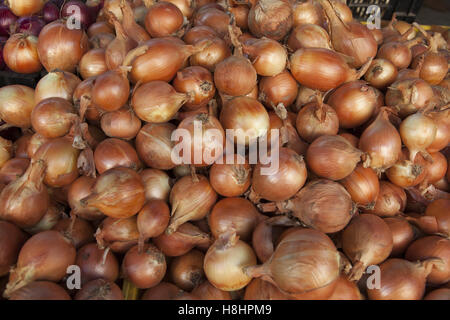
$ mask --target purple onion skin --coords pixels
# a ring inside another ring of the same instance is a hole
[[[87,29],[93,22],[94,21],[91,16],[89,9],[86,5],[86,4],[80,1],[76,0],[73,0],[68,2],[62,7],[61,14],[62,18],[71,16],[73,14],[70,10],[69,8],[74,5],[79,7],[80,9],[81,17],[80,21],[82,26]]]
[[[43,19],[47,24],[58,19],[60,15],[58,6],[53,2],[52,1],[48,1],[44,6],[42,10],[41,15]]]
[[[3,50],[4,42],[2,41],[0,45],[0,70],[4,70],[5,66],[4,60],[3,57]]]
[[[11,32],[11,27],[13,27],[16,22],[18,18],[18,17],[14,15],[10,9],[6,6],[4,5],[0,5],[0,36],[9,36]]]
[[[45,21],[41,19],[36,16],[26,16],[28,17],[23,17],[19,18],[16,22],[16,28],[15,32],[18,33],[24,33],[33,35],[37,37],[42,29],[45,25]]]

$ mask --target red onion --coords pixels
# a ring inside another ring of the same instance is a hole
[[[79,16],[76,17],[84,28],[88,28],[92,23],[93,22],[88,8],[84,2],[77,0],[72,0],[65,3],[61,10],[61,16],[64,17],[68,17],[72,16],[75,12],[79,12]]]
[[[10,27],[14,25],[14,24],[18,18],[14,14],[7,6],[1,4],[0,9],[0,35],[5,36],[9,36],[11,31]]]
[[[16,28],[15,32],[18,33],[24,33],[31,34],[37,37],[42,29],[45,25],[45,22],[36,16],[31,16],[27,17],[23,17],[19,18],[16,22]]]
[[[58,7],[55,3],[51,1],[47,1],[44,6],[42,10],[43,16],[44,21],[47,23],[53,22],[53,21],[57,20],[60,16],[59,8]]]

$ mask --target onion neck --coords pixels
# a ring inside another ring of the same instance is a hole
[[[26,178],[26,183],[31,185],[37,190],[41,189],[43,180],[44,180],[45,174],[45,173],[47,166],[44,160],[40,159],[36,160],[32,160],[32,162],[24,175],[25,180]]]
[[[439,270],[444,270],[445,268],[445,264],[443,260],[439,258],[431,258],[415,263],[415,264],[417,271],[421,273],[425,278],[432,272],[433,268],[437,268]]]

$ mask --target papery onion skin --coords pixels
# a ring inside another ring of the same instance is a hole
[[[210,167],[209,177],[211,185],[218,194],[227,197],[234,197],[242,195],[250,187],[251,181],[251,168],[247,160],[242,158],[243,157],[237,154],[233,158],[234,162],[231,164],[227,164],[225,156],[222,163],[218,163],[217,161]]]
[[[450,113],[449,109],[441,112],[433,112],[428,114],[429,117],[433,119],[437,127],[436,136],[431,145],[427,148],[427,152],[433,153],[440,151],[446,147],[450,141],[450,123],[449,119]]]
[[[130,107],[126,106],[118,110],[106,113],[102,115],[100,123],[101,124],[101,128],[107,136],[115,138],[119,138],[127,140],[130,140],[136,137],[141,127],[141,121],[134,113]]]
[[[48,281],[33,281],[25,286],[13,292],[8,300],[71,300],[69,294],[59,285],[55,283]]]
[[[248,25],[252,34],[258,37],[264,36],[278,41],[284,38],[288,33],[292,27],[293,23],[293,11],[290,2],[286,0],[260,0],[251,7],[248,16]]]
[[[23,33],[16,33],[9,38],[5,44],[3,48],[3,57],[6,64],[10,69],[16,72],[25,74],[37,72],[41,70],[42,66],[40,62],[37,50],[37,37]]]
[[[211,73],[205,68],[198,66],[190,66],[178,72],[177,75],[173,81],[173,87],[177,92],[186,93],[193,92],[189,100],[184,105],[184,110],[194,110],[206,105],[214,96],[216,91]]]
[[[220,290],[214,287],[209,281],[205,280],[205,281],[195,288],[193,289],[191,293],[196,296],[201,300],[232,300],[232,296],[231,293],[226,291]]]
[[[135,150],[129,143],[117,138],[108,138],[99,143],[95,150],[94,154],[94,158],[95,164],[97,171],[101,174],[106,171],[113,168],[118,167],[124,167],[132,169],[136,171],[142,167],[142,164]]]
[[[85,176],[81,176],[70,185],[68,192],[68,202],[71,209],[72,209],[72,213],[83,219],[90,220],[97,220],[103,217],[103,214],[95,208],[83,208],[80,202],[80,200],[87,196],[91,193],[91,189],[95,182],[95,178]]]
[[[226,13],[225,13],[221,5],[215,4],[211,4],[210,8],[204,7],[200,10],[198,10],[194,17],[194,22],[193,20],[195,26],[208,26],[215,30],[219,35],[221,37],[225,37],[228,32],[228,25],[230,25],[230,16]],[[219,6],[214,8],[214,5]]]
[[[264,77],[260,79],[259,84],[259,95],[258,99],[263,102],[266,107],[271,108],[272,106],[276,106],[281,103],[286,107],[291,106],[297,98],[298,90],[298,86],[296,81],[290,73],[290,72],[286,70],[276,75],[271,77]]]
[[[7,123],[22,128],[27,128],[31,126],[31,114],[35,104],[35,93],[33,89],[29,87],[21,85],[11,85],[0,88],[0,118]]]
[[[410,160],[414,161],[418,152],[425,152],[425,149],[429,147],[435,138],[437,131],[437,127],[432,119],[429,117],[420,113],[416,113],[405,118],[400,125],[399,131],[403,142],[409,150],[410,154]]]
[[[97,106],[106,111],[114,111],[120,109],[128,100],[130,87],[129,82],[126,76],[126,71],[118,69],[120,70],[108,71],[98,76],[95,80],[92,92],[92,102]]]
[[[433,285],[441,285],[447,283],[450,279],[450,240],[437,236],[428,236],[419,239],[413,242],[406,251],[405,256],[406,259],[413,262],[420,260],[420,261],[432,258],[437,258],[441,259],[442,265],[436,266],[433,268],[427,278],[427,283]]]
[[[170,179],[168,175],[164,171],[156,169],[146,169],[140,172],[145,189],[145,196],[147,201],[154,199],[168,201],[171,188],[172,184]]]
[[[171,265],[169,269],[169,276],[176,285],[183,290],[187,291],[191,291],[195,288],[201,283],[204,278],[203,266],[204,254],[198,250],[194,249],[184,255],[175,258],[171,261]]]
[[[205,43],[209,41],[212,43],[209,46],[200,52],[193,54],[189,59],[191,66],[201,66],[213,72],[218,64],[230,56],[231,56],[231,50],[223,39],[216,37],[206,38],[206,37],[196,41],[195,43],[201,44],[203,42]]]
[[[214,73],[214,82],[218,90],[222,93],[233,96],[242,96],[248,94],[257,84],[257,74],[255,69],[249,60],[241,56],[232,55],[234,56],[229,57],[217,64]]]
[[[397,69],[389,60],[383,59],[374,59],[371,65],[365,74],[364,79],[369,82],[371,86],[379,89],[383,89],[394,83],[398,75]]]
[[[429,216],[435,218],[437,226],[436,232],[445,236],[450,237],[450,216],[449,212],[450,206],[450,199],[436,199],[428,205],[425,212],[425,216]]]
[[[450,288],[439,288],[441,289],[436,289],[428,293],[424,298],[424,300],[450,300]]]
[[[385,218],[384,220],[388,225],[391,230],[393,237],[393,248],[390,257],[402,257],[405,251],[414,240],[415,236],[414,230],[407,220],[395,217],[390,218]]]
[[[95,233],[95,237],[98,245],[101,249],[108,247],[114,252],[121,253],[125,253],[132,247],[138,244],[139,235],[139,231],[137,227],[137,216],[135,215],[127,218],[119,218],[119,219],[108,217],[103,220]]]
[[[295,51],[302,48],[319,48],[332,49],[331,41],[327,31],[318,25],[312,24],[303,24],[294,28],[290,34],[287,44],[292,51]]]
[[[108,70],[106,63],[105,56],[105,49],[101,48],[95,48],[85,53],[81,59],[79,65],[78,70],[80,74],[83,79],[100,75]]]
[[[347,257],[349,257],[353,264],[353,267],[350,276],[350,280],[359,280],[363,274],[367,266],[383,262],[391,253],[393,246],[393,238],[389,227],[386,222],[379,217],[371,214],[363,214],[354,218],[344,230],[342,234],[342,248]]]
[[[145,20],[145,27],[147,31],[152,37],[157,38],[168,36],[176,33],[182,26],[184,21],[183,18],[183,14],[179,8],[176,5],[169,2],[158,2],[149,8],[146,15]]]
[[[379,181],[377,176],[373,169],[369,168],[365,168],[361,165],[358,165],[352,173],[348,176],[339,182],[346,188],[346,189],[350,194],[353,201],[357,204],[365,206],[374,206],[379,193]]]
[[[75,222],[69,218],[59,220],[52,230],[58,231],[71,241],[75,248],[79,248],[84,245],[93,241],[94,241],[94,229],[90,223],[83,219],[79,218],[75,219]]]
[[[389,182],[385,181],[380,181],[380,190],[374,206],[372,209],[368,209],[367,212],[373,214],[383,217],[388,217],[397,215],[405,209],[406,205],[407,198],[404,190],[401,188]]]
[[[143,126],[136,137],[136,149],[139,156],[146,165],[154,169],[167,170],[174,168],[175,164],[172,160],[172,150],[175,143],[171,140],[172,132],[176,129],[175,125],[168,123],[154,124],[150,123]]]
[[[172,300],[183,293],[183,290],[182,290],[173,284],[171,283],[162,281],[157,285],[145,291],[145,292],[141,298],[143,300]]]
[[[47,98],[53,97],[57,97],[65,99],[71,102],[76,87],[80,84],[81,80],[77,76],[72,73],[67,72],[63,71],[59,71],[55,70],[42,77],[37,84],[35,91],[35,102],[36,104],[43,100]]]
[[[363,297],[356,284],[353,282],[347,279],[346,275],[342,275],[338,278],[337,283],[335,289],[333,293],[328,299],[329,300],[363,300]]]
[[[244,300],[288,300],[290,299],[289,295],[283,293],[275,286],[269,282],[263,280],[259,278],[255,278],[246,286],[245,291]]]
[[[323,25],[324,15],[320,7],[316,2],[308,0],[304,2],[296,1],[293,5],[293,25],[294,27],[305,24]]]
[[[102,279],[96,279],[84,284],[82,288],[76,294],[74,298],[76,300],[124,300],[123,294],[119,286],[113,282]]]
[[[4,276],[8,274],[12,266],[16,263],[19,252],[22,246],[25,242],[27,237],[25,233],[12,223],[5,221],[0,221],[0,248],[1,246],[0,255],[0,276]]]
[[[0,138],[0,168],[3,167],[6,162],[7,161],[11,158],[13,151],[13,146],[12,142],[1,137]]]
[[[426,176],[427,182],[433,184],[445,177],[447,170],[447,160],[445,156],[440,152],[435,152],[437,153],[431,153],[430,155],[433,162],[427,165],[427,172]]]
[[[405,188],[415,186],[419,184],[426,178],[427,174],[427,167],[431,166],[424,160],[422,156],[416,156],[414,162],[408,160],[408,150],[404,148],[399,158],[398,162],[391,167],[386,171],[386,175],[390,181],[400,187]]]
[[[235,233],[228,232],[221,235],[208,250],[204,259],[204,271],[209,282],[217,288],[224,291],[236,291],[246,286],[251,281],[251,277],[246,274],[244,270],[245,268],[256,264],[256,257],[251,247],[246,243],[238,239]]]
[[[345,139],[336,135],[324,135],[316,139],[308,148],[306,156],[306,161],[310,169],[319,176],[333,180],[340,180],[351,174],[360,160],[362,153],[361,151],[355,148]]]
[[[137,227],[140,235],[139,240],[139,249],[142,250],[145,240],[156,237],[162,234],[166,229],[169,223],[170,219],[170,211],[166,201],[154,199],[147,202],[137,215]]]
[[[248,42],[244,42],[242,46],[243,50],[243,53],[248,55],[258,75],[265,76],[275,76],[283,71],[286,67],[287,55],[286,49],[280,44],[276,40],[264,39],[254,40]]]
[[[81,283],[83,285],[90,281],[100,278],[109,281],[115,282],[119,275],[119,264],[117,259],[110,250],[106,253],[104,249],[99,249],[96,243],[90,243],[80,248],[77,253],[75,264],[80,267],[81,273]]]
[[[41,62],[47,71],[50,72],[56,69],[70,72],[74,72],[77,65],[81,59],[84,53],[88,51],[89,47],[88,37],[82,29],[69,29],[64,22],[56,21],[45,26],[40,32],[38,40],[38,51]]]
[[[30,163],[30,160],[26,158],[12,158],[5,162],[2,166],[0,170],[0,183],[4,183],[6,185],[14,181],[18,178],[24,174]]]
[[[166,270],[166,261],[164,256],[160,250],[151,244],[145,244],[143,253],[139,254],[137,245],[130,249],[125,256],[122,263],[122,270],[125,279],[127,279],[140,289],[151,288],[158,284],[164,277]]]
[[[20,138],[15,141],[13,145],[14,151],[14,157],[17,158],[29,158],[27,152],[28,146],[31,140],[32,135],[33,134],[29,133],[27,134],[23,134]]]

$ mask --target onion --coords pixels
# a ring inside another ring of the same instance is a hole
[[[13,158],[6,161],[3,165],[0,170],[0,183],[6,185],[16,180],[24,174],[30,163],[30,160],[25,158]]]
[[[79,63],[82,57],[89,49],[88,37],[82,29],[69,29],[65,23],[60,21],[55,21],[45,26],[39,34],[38,43],[38,50],[40,61],[47,71],[50,72],[56,69],[70,72],[74,72],[77,64]]]
[[[383,105],[379,100],[381,93],[377,90],[369,86],[363,81],[354,81],[342,85],[329,96],[327,103],[334,108],[339,119],[339,126],[342,128],[354,128],[363,124],[371,118],[375,111],[377,109]]]
[[[147,202],[138,214],[137,219],[137,227],[140,235],[139,240],[139,247],[140,253],[144,246],[144,242],[148,239],[156,237],[162,234],[166,229],[169,224],[170,216],[170,211],[168,205],[162,200],[158,200],[154,199]]]
[[[63,5],[61,9],[61,17],[69,17],[73,15],[75,10],[79,12],[77,16],[77,23],[81,23],[82,27],[87,28],[92,24],[93,17],[91,17],[91,15],[87,6],[84,2],[77,0],[70,0]]]
[[[397,81],[388,88],[385,98],[386,100],[386,105],[391,106],[399,110],[399,115],[403,118],[416,112],[426,107],[433,97],[433,91],[430,85],[422,79],[407,79],[403,80]]]
[[[106,111],[114,111],[119,109],[127,103],[129,95],[130,86],[124,69],[117,69],[119,70],[109,71],[102,74],[96,78],[92,90],[92,102],[97,106]]]
[[[42,29],[45,25],[45,21],[40,18],[36,16],[24,16],[26,17],[22,17],[17,20],[14,26],[15,30],[15,33],[21,33],[34,36],[37,37]]]
[[[45,3],[45,1],[41,0],[7,0],[6,2],[9,7],[14,14],[20,17],[34,14],[40,11],[43,7]]]
[[[227,164],[225,156],[221,163],[215,162],[211,167],[209,174],[210,183],[214,190],[220,195],[227,197],[234,197],[242,195],[250,187],[251,179],[251,168],[247,160],[238,154],[235,154],[233,158],[233,163]]]
[[[448,288],[439,288],[441,289],[436,289],[428,293],[424,298],[424,300],[449,300],[450,298],[450,289]]]
[[[132,216],[128,218],[118,219],[108,217],[101,222],[95,234],[98,246],[102,249],[109,247],[113,251],[119,253],[124,253],[137,244],[139,237],[139,232],[137,226],[137,216]]]
[[[352,261],[353,265],[350,276],[350,281],[359,280],[363,274],[367,266],[381,263],[390,255],[393,247],[393,237],[390,228],[384,220],[377,216],[370,214],[363,214],[354,218],[344,230],[342,234],[342,247],[345,254]]]
[[[425,290],[426,279],[434,265],[439,265],[439,260],[433,259],[420,262],[420,261],[414,263],[406,260],[393,258],[386,261],[380,265],[381,272],[380,276],[381,280],[381,287],[378,289],[368,289],[367,291],[369,299],[374,300],[419,300],[423,297]]]
[[[105,250],[99,249],[95,243],[90,243],[80,248],[77,253],[75,264],[80,267],[81,273],[81,284],[83,285],[93,280],[101,278],[107,281],[113,282],[117,280],[119,273],[119,265],[117,259],[111,251],[106,252]]]
[[[335,50],[339,52],[354,58],[353,66],[358,68],[371,59],[374,58],[377,53],[377,44],[372,34],[368,28],[358,22],[344,22],[340,17],[329,0],[318,0],[324,10],[325,13],[329,20],[329,25],[331,32],[331,41]]]
[[[217,199],[217,195],[216,193],[209,183],[208,179],[201,175],[197,175],[197,181],[195,181],[189,176],[183,177],[176,182],[173,187],[170,194],[170,202],[172,207],[170,223],[166,233],[170,234],[176,231],[180,225],[191,220],[199,220],[204,218],[209,212]],[[191,200],[195,198],[195,202]]]
[[[60,187],[70,185],[78,176],[77,161],[80,151],[72,147],[72,143],[66,139],[62,138],[51,140],[41,146],[36,152],[33,157],[33,161],[37,160],[41,160],[45,162],[47,168],[45,174],[44,182],[51,187]]]
[[[101,128],[106,135],[110,137],[123,139],[128,140],[135,138],[141,128],[141,121],[135,114],[129,106],[125,106],[115,111],[108,112],[102,115],[101,120]]]
[[[55,97],[53,98],[48,98],[41,101],[35,106],[31,114],[31,123],[35,131],[45,138],[54,138],[61,137],[67,134],[77,119],[78,121],[78,116],[75,112],[74,108],[70,102],[62,98]]]
[[[183,290],[182,290],[173,284],[171,283],[162,281],[157,285],[145,291],[145,292],[141,298],[143,300],[172,300],[179,296],[183,293]]]
[[[359,145],[359,149],[363,152],[367,153],[367,157],[370,162],[369,166],[377,172],[377,173],[382,172],[389,168],[396,163],[400,155],[402,142],[399,134],[395,127],[390,123],[387,110],[382,108],[373,122],[365,129],[360,138]]]
[[[226,291],[220,290],[214,287],[209,281],[205,280],[198,286],[192,291],[192,294],[197,297],[201,300],[232,300],[232,296],[231,293]]]
[[[189,223],[184,223],[178,227],[177,231],[169,235],[166,232],[157,237],[153,239],[154,244],[167,256],[180,256],[188,252],[196,246],[209,247],[211,244],[211,239],[209,235],[202,231],[197,227]]]
[[[301,24],[293,29],[289,36],[287,44],[290,50],[295,51],[302,48],[323,48],[332,50],[331,40],[326,30],[320,26],[315,24]]]
[[[133,109],[139,118],[144,121],[155,123],[161,123],[166,122],[173,118],[176,113],[181,107],[185,103],[191,99],[192,95],[191,93],[179,93],[169,84],[163,81],[151,81],[140,86],[134,90],[131,102]]]
[[[310,143],[314,141],[317,138],[324,135],[334,135],[338,133],[339,125],[339,120],[337,115],[333,108],[332,108],[327,104],[323,103],[321,95],[315,92],[315,102],[307,103],[298,113],[296,121],[296,127],[300,137]]]
[[[264,265],[250,267],[246,268],[245,273],[252,277],[262,277],[273,284],[284,293],[298,299],[327,299],[333,292],[339,273],[339,255],[332,241],[324,234],[316,230],[300,228],[292,228],[281,240],[271,258]]]
[[[146,244],[142,253],[138,253],[138,247],[136,246],[130,249],[125,256],[122,263],[122,267],[124,278],[128,280],[138,288],[143,289],[153,287],[160,283],[164,276],[166,271],[166,263],[164,254],[157,248],[154,245]]]
[[[95,182],[94,178],[83,176],[81,176],[72,183],[69,188],[68,193],[68,202],[73,214],[83,219],[90,220],[97,220],[103,217],[103,214],[95,208],[86,208],[82,207],[80,200],[86,197],[91,193],[91,189]]]
[[[385,42],[380,48],[376,57],[380,59],[385,59],[391,62],[396,68],[400,69],[404,69],[410,66],[413,57],[411,48],[418,43],[421,40],[419,39],[408,41],[393,41]]]
[[[361,151],[355,148],[345,139],[336,135],[324,135],[314,140],[314,142],[309,147],[306,156],[306,160],[309,167],[314,173],[322,177],[334,180],[340,180],[351,174],[360,160],[362,153]]]
[[[322,25],[324,21],[324,15],[320,7],[316,2],[311,0],[305,1],[296,1],[293,5],[293,26],[295,27],[306,24]]]
[[[205,7],[200,10],[198,10],[194,17],[194,22],[193,20],[195,26],[208,26],[212,28],[221,38],[225,37],[228,33],[228,27],[230,24],[230,16],[222,10],[214,7],[208,7],[210,8]]]
[[[305,163],[302,156],[300,156],[292,150],[287,148],[280,148],[278,152],[278,170],[272,170],[272,163],[265,164],[263,163],[258,163],[254,169],[252,179],[252,191],[249,198],[256,202],[261,198],[271,201],[283,201],[288,199],[295,195],[304,185],[307,177],[307,173]]]
[[[211,43],[205,49],[192,55],[189,59],[191,66],[200,66],[205,68],[212,72],[213,72],[218,64],[227,58],[231,55],[231,51],[225,41],[220,38],[216,36],[210,37],[205,37],[191,43],[186,39],[186,43],[202,45],[204,43]],[[195,27],[189,30],[193,30],[200,27]]]
[[[98,177],[92,188],[92,194],[80,200],[83,207],[92,208],[96,208],[106,215],[115,218],[126,218],[134,215],[143,207],[145,200],[145,190],[140,176],[134,171],[130,169],[122,167],[117,167],[106,171]]]
[[[115,17],[121,22],[124,29],[127,35],[137,43],[141,43],[150,39],[150,37],[144,28],[139,25],[135,20],[133,10],[130,3],[127,1],[120,1],[120,9],[122,12],[122,17]]]
[[[370,208],[374,206],[379,193],[379,181],[377,176],[375,172],[370,168],[364,168],[360,163],[351,174],[339,182],[344,186],[351,196],[353,202],[360,205]]]
[[[208,250],[204,259],[204,272],[210,283],[220,290],[227,291],[236,291],[246,286],[251,281],[251,277],[245,273],[245,268],[256,264],[256,257],[251,247],[243,241],[239,240],[235,232],[226,232],[221,235]]]
[[[4,5],[0,6],[0,35],[9,37],[11,31],[10,28],[12,26],[16,23],[17,17],[11,10],[8,6]]]
[[[390,257],[398,257],[403,256],[405,251],[414,240],[415,236],[415,232],[412,226],[404,219],[395,217],[391,218],[385,218],[384,220],[388,225],[392,233],[393,239],[393,248]]]
[[[124,167],[132,169],[137,171],[143,166],[134,148],[128,143],[122,140],[114,138],[109,138],[102,141],[96,148],[94,154],[94,158],[95,164],[97,171],[101,174],[110,169],[118,167]]]
[[[82,219],[78,218],[74,221],[68,218],[59,220],[52,230],[58,231],[64,235],[64,237],[69,239],[75,248],[79,248],[84,245],[95,240],[93,236],[94,232],[92,225],[88,222]]]
[[[263,137],[267,132],[269,128],[269,117],[267,112],[263,105],[253,98],[245,97],[237,97],[233,99],[226,105],[222,109],[220,116],[220,121],[224,129],[230,129],[237,130],[234,132],[240,132],[235,138],[239,144],[249,145],[255,143],[257,139]]]
[[[248,28],[248,22],[249,8],[248,6],[243,4],[241,5],[237,4],[239,5],[233,6],[229,6],[227,9],[234,17],[236,24],[236,26],[243,30],[249,29]]]
[[[100,75],[108,70],[105,59],[105,49],[101,48],[95,48],[97,49],[92,49],[83,55],[78,68],[80,74],[83,79]]]
[[[71,300],[69,294],[59,285],[49,281],[34,281],[13,292],[8,300]]]
[[[291,106],[297,98],[298,90],[297,82],[292,76],[289,71],[285,70],[280,73],[274,76],[268,77],[263,77],[259,82],[259,95],[258,100],[264,103],[265,106],[269,108],[279,105],[281,102],[286,107]]]
[[[421,261],[432,258],[436,258],[441,260],[441,265],[436,265],[432,268],[430,273],[427,278],[427,283],[433,285],[439,285],[444,284],[450,280],[450,240],[437,236],[427,236],[414,241],[408,248],[405,254],[405,258],[410,261]]]
[[[128,52],[136,47],[137,43],[132,39],[128,37],[119,21],[116,19],[113,20],[114,24],[116,37],[107,47],[105,51],[105,62],[109,70],[113,70],[119,67],[123,62]]]
[[[160,37],[169,36],[175,34],[180,30],[184,23],[184,17],[182,12],[176,5],[169,2],[160,2],[162,3],[157,3],[150,7],[146,15],[145,20],[145,27],[149,34],[153,37]]]
[[[419,184],[426,178],[427,174],[427,168],[429,164],[425,162],[422,156],[415,158],[414,162],[408,160],[408,150],[404,148],[399,158],[398,162],[386,171],[386,175],[390,181],[400,187],[405,188],[415,186]]]
[[[433,184],[445,177],[447,170],[447,160],[445,156],[441,153],[440,152],[436,152],[431,154],[430,155],[432,162],[433,163],[428,164],[426,171],[426,176],[427,182]]]
[[[253,231],[257,224],[264,218],[258,211],[250,201],[242,198],[225,198],[215,204],[208,218],[208,221],[211,232],[216,239],[220,237],[221,234],[231,230],[236,232],[237,236],[244,241],[250,240]]]
[[[338,135],[346,139],[353,147],[357,148],[359,143],[359,138],[353,135],[353,134],[343,132],[345,133],[343,133],[338,134]]]
[[[172,183],[168,175],[164,171],[156,169],[144,169],[140,174],[145,187],[145,196],[147,201],[155,199],[156,200],[161,200],[168,201],[171,187]]]
[[[4,166],[7,161],[12,157],[13,150],[13,146],[12,142],[1,137],[0,138],[0,168]]]
[[[217,37],[218,36],[217,32],[213,29],[211,27],[202,25],[203,26],[195,26],[187,30],[184,36],[183,37],[184,42],[188,44],[193,44],[199,41],[206,39],[212,39]]]
[[[290,296],[282,292],[274,285],[267,281],[265,281],[259,278],[255,278],[246,286],[245,291],[244,300],[289,300]]]
[[[382,44],[384,40],[384,37],[382,32],[381,29],[373,28],[375,29],[369,29],[371,32],[374,38],[378,45],[378,46]]]
[[[169,271],[169,276],[177,287],[181,288],[183,290],[188,291],[192,291],[196,287],[202,282],[204,277],[203,266],[204,254],[197,250],[193,249],[188,253],[184,255],[174,258],[171,264]]]
[[[434,122],[431,118],[421,113],[416,113],[404,119],[400,126],[399,131],[403,142],[409,150],[410,154],[410,160],[413,162],[418,152],[429,156],[425,149],[429,147],[436,137],[437,127]]]
[[[183,66],[189,57],[204,50],[210,43],[210,41],[200,42],[194,45],[186,45],[164,38],[159,39],[151,39],[135,49],[129,52],[124,61],[124,65],[131,65],[130,79],[134,82],[139,82],[144,83],[157,80],[165,81],[169,81],[175,76],[177,71]]]
[[[189,110],[194,110],[206,105],[215,95],[215,89],[211,73],[205,68],[198,66],[190,66],[178,72],[176,77],[173,82],[173,86],[176,91],[183,93],[190,94],[190,99],[184,105],[184,109]]]
[[[3,57],[6,64],[10,69],[16,72],[21,73],[32,73],[40,71],[42,67],[39,58],[37,50],[37,37],[23,33],[16,33],[10,37],[6,43],[3,48]]]
[[[373,214],[383,217],[395,216],[402,212],[406,206],[406,200],[407,200],[405,192],[403,189],[389,182],[385,181],[380,181],[380,190],[373,209],[367,209],[366,212]]]
[[[136,137],[136,149],[139,156],[146,165],[152,168],[164,170],[168,170],[175,167],[171,156],[174,143],[171,139],[172,134],[176,128],[173,124],[169,123],[154,124],[150,123],[142,127]]]
[[[45,170],[47,165],[42,161],[33,161],[22,176],[16,180],[8,184],[2,191],[0,195],[0,215],[1,219],[12,222],[20,227],[31,227],[40,221],[47,211],[49,204],[49,196],[47,190],[43,184]]]
[[[18,227],[11,223],[4,221],[0,221],[0,261],[0,275],[3,276],[8,275],[9,272],[12,266],[16,263],[19,252],[27,237],[25,233],[21,231]]]
[[[450,235],[450,223],[449,225],[450,217],[449,213],[450,204],[450,200],[446,199],[437,199],[430,203],[427,207],[424,215],[418,219],[412,219],[413,222],[419,226],[422,230],[428,234],[438,234],[447,237]]]
[[[166,1],[172,3],[175,5],[180,9],[182,13],[185,17],[189,19],[192,15],[194,10],[194,2],[191,0],[168,0]]]
[[[43,8],[42,11],[43,16],[42,17],[45,22],[48,23],[52,22],[56,20],[60,17],[59,10],[58,6],[54,3],[56,2],[49,1],[45,3]]]
[[[248,15],[248,25],[252,34],[259,38],[263,36],[277,41],[283,39],[289,32],[293,24],[293,10],[289,1],[285,0],[260,0],[255,2],[251,8]]]
[[[247,55],[251,61],[258,75],[265,76],[274,76],[282,72],[286,68],[287,54],[286,49],[280,44],[277,41],[269,39],[259,39],[245,42],[242,45],[243,53]]]
[[[13,145],[14,155],[17,158],[29,158],[27,152],[28,146],[31,140],[32,134],[30,133],[25,133],[19,138],[15,141]]]
[[[359,290],[357,285],[353,282],[347,279],[347,277],[343,275],[342,275],[338,278],[337,283],[332,295],[327,299],[330,300],[363,300],[363,298]]]
[[[199,167],[210,165],[212,164],[221,157],[224,149],[225,141],[225,133],[220,122],[213,116],[207,114],[201,113],[186,118],[179,123],[177,130],[182,130],[183,133],[175,143],[175,148],[178,148],[179,144],[182,144],[183,150],[182,148],[183,154],[178,156],[181,156],[184,161],[188,160],[188,163],[194,166]],[[185,155],[184,153],[186,149],[190,150],[190,154]],[[190,142],[187,137],[189,134]],[[187,141],[183,141],[186,137]]]
[[[99,34],[109,34],[114,35],[115,33],[114,27],[109,23],[105,21],[94,22],[88,29],[87,32],[88,37],[91,38]]]
[[[429,145],[426,151],[432,153],[437,152],[443,149],[447,146],[450,141],[450,121],[448,120],[450,115],[450,110],[442,110],[444,111],[432,112],[427,114],[430,118],[434,120],[434,122],[437,127],[436,137],[435,138],[430,146]]]
[[[74,298],[76,300],[123,300],[123,295],[121,289],[113,282],[102,279],[97,279],[89,282],[83,285],[81,289],[76,294]]]
[[[69,72],[55,70],[55,71],[50,72],[40,79],[36,86],[35,93],[35,103],[38,103],[43,100],[48,98],[55,97],[62,98],[71,101],[76,87],[80,84],[81,80],[75,75]]]
[[[67,267],[75,263],[76,251],[74,247],[67,238],[58,232],[50,230],[39,233],[31,237],[24,245],[20,251],[18,258],[17,266],[11,271],[8,285],[3,295],[9,297],[16,290],[35,280],[60,281],[66,274]]]
[[[383,89],[391,85],[396,79],[398,75],[397,69],[389,60],[383,59],[376,59],[372,61],[372,62],[364,77],[367,82],[372,86],[379,89]]]
[[[34,89],[21,85],[10,85],[0,88],[0,118],[7,123],[11,125],[23,128],[27,128],[31,126],[31,114],[35,104]]]
[[[349,67],[345,58],[341,55],[331,50],[320,48],[304,48],[296,51],[290,58],[291,72],[295,79],[301,84],[312,89],[326,91],[333,89],[346,82],[357,80],[365,74],[371,63],[371,59],[358,71]]]

